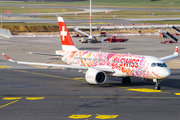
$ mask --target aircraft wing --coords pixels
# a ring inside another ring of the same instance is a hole
[[[43,55],[56,56],[61,56],[63,55],[57,54],[47,53],[43,53],[33,52],[29,52],[29,54],[34,54]]]
[[[114,73],[114,70],[110,68],[95,67],[94,68],[90,67],[81,66],[75,65],[69,65],[55,64],[40,63],[32,62],[27,62],[19,61],[15,61],[11,59],[6,55],[3,53],[2,53],[9,61],[15,63],[20,64],[33,65],[46,66],[47,68],[54,67],[60,67],[68,69],[77,69],[81,70],[96,69],[101,70],[108,73]]]
[[[161,58],[160,59],[164,61],[175,58],[176,57],[178,57],[178,46],[176,46],[175,50],[173,55],[166,56]]]

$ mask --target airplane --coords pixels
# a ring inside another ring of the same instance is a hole
[[[144,80],[150,80],[154,82],[155,82],[155,88],[156,90],[160,90],[160,85],[159,85],[162,80],[163,79],[168,77],[172,74],[171,73],[164,61],[177,57],[178,57],[178,45],[175,49],[174,53],[171,55],[159,58],[152,56],[139,55],[127,54],[115,53],[101,52],[89,51],[85,50],[83,51],[76,48],[71,38],[64,21],[62,17],[58,17],[59,30],[61,41],[62,46],[62,50],[59,50],[55,51],[55,54],[48,53],[44,53],[30,52],[30,54],[47,55],[57,56],[61,58],[67,65],[57,64],[38,63],[34,62],[27,62],[15,61],[9,58],[6,54],[2,53],[10,62],[13,62],[19,64],[24,64],[35,65],[46,66],[47,68],[54,67],[61,67],[64,69],[78,69],[80,73],[81,72],[85,74],[85,80],[90,84],[104,84],[107,79],[107,77],[113,77],[122,78],[122,83],[131,83],[131,77],[136,77],[141,78]]]

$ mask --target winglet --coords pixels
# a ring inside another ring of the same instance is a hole
[[[161,58],[160,59],[164,61],[175,58],[176,57],[178,57],[178,46],[176,46],[175,50],[173,55],[166,56]]]
[[[176,46],[174,53],[174,55],[177,55],[178,57],[178,46]]]
[[[11,62],[16,62],[14,61],[8,57],[8,56],[3,53],[1,54],[3,55]]]

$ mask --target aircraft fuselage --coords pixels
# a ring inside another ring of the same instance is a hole
[[[171,74],[169,69],[163,61],[158,58],[151,56],[127,54],[108,53],[102,52],[82,51],[81,51],[64,51],[64,57],[61,59],[68,64],[75,65],[77,65],[95,68],[102,67],[106,68],[110,68],[114,70],[114,73],[109,76],[123,77],[127,77],[130,76],[143,78],[148,79],[163,79],[167,77]]]

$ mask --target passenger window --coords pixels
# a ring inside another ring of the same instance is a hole
[[[156,67],[156,63],[152,63],[151,66],[152,67]]]

